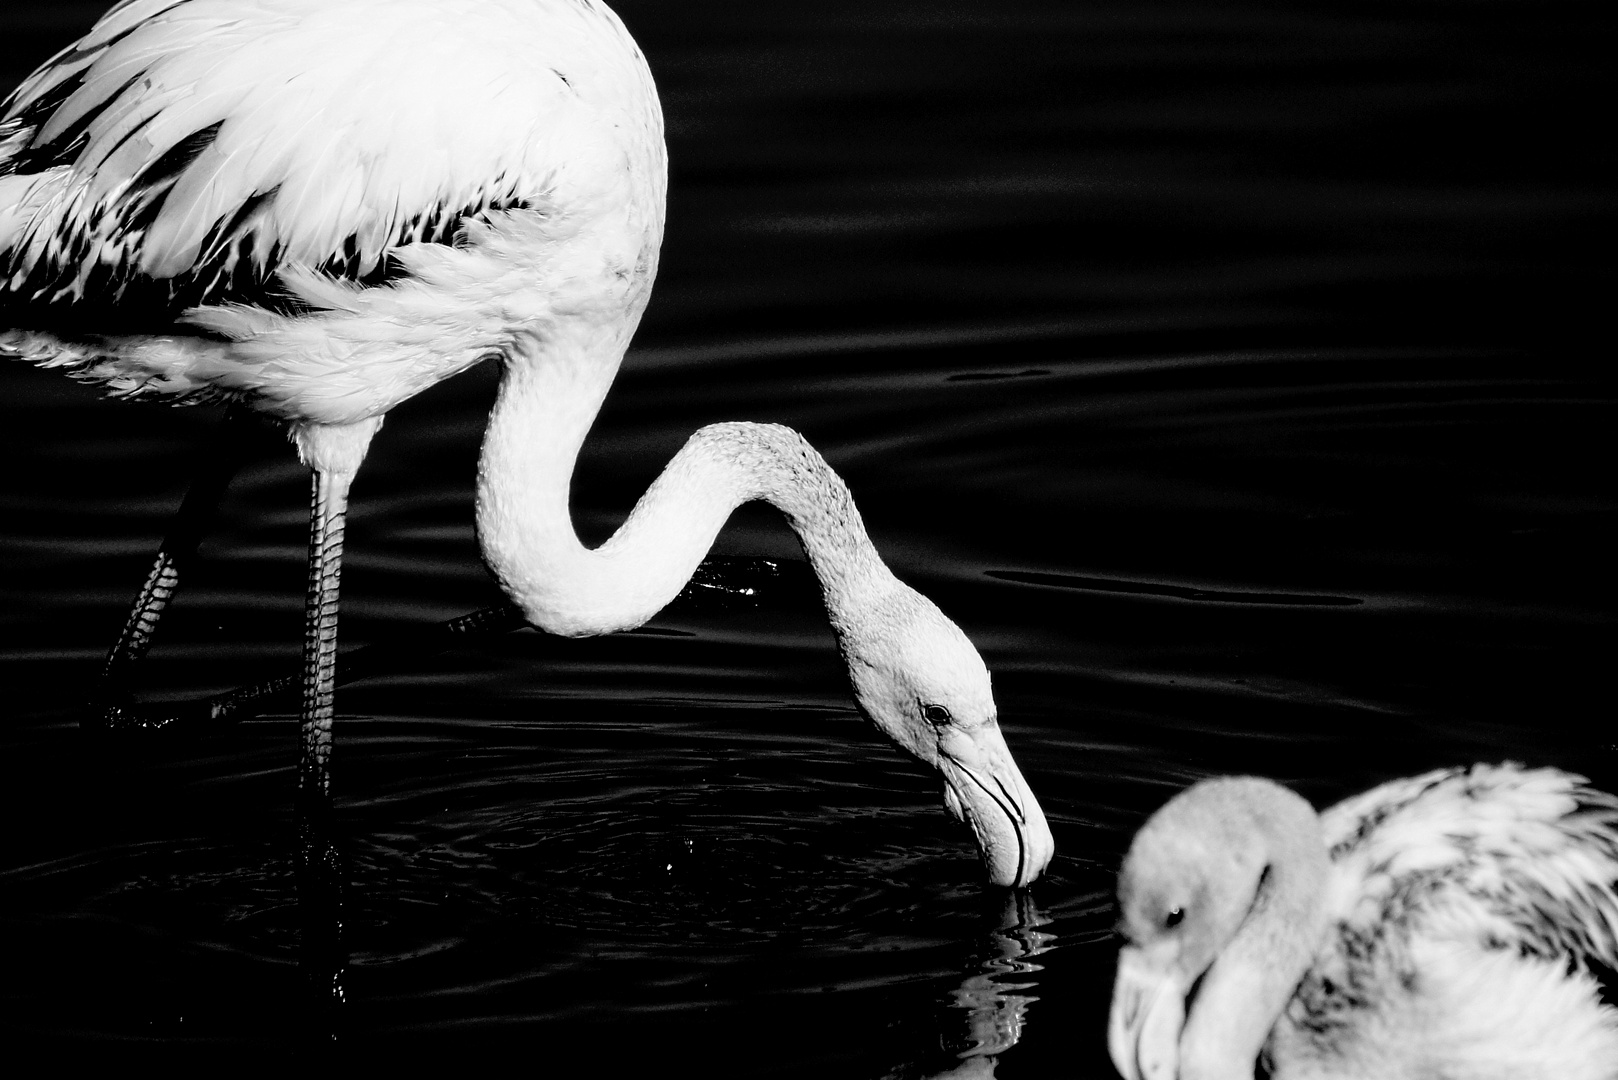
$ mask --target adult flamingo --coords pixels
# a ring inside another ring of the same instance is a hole
[[[1112,1006],[1109,1047],[1118,1070],[1131,1080],[1251,1080],[1261,1053],[1275,1079],[1389,1080],[1420,1077],[1612,1080],[1618,1077],[1618,1009],[1603,1003],[1591,965],[1618,966],[1618,800],[1558,770],[1483,765],[1392,781],[1317,814],[1304,799],[1277,784],[1251,777],[1204,780],[1171,800],[1137,833],[1119,878],[1122,948]]]
[[[0,349],[124,395],[226,401],[284,421],[313,478],[299,790],[318,801],[328,792],[342,523],[350,484],[385,413],[409,397],[489,356],[505,364],[479,467],[477,522],[486,562],[530,622],[551,632],[582,637],[635,627],[677,595],[735,505],[762,498],[784,511],[815,569],[861,711],[903,747],[942,773],[948,808],[971,823],[994,882],[1025,885],[1052,856],[1049,828],[999,733],[986,667],[960,630],[881,563],[844,484],[801,437],[779,425],[720,424],[694,434],[608,542],[589,551],[576,540],[567,505],[573,464],[649,299],[663,229],[666,163],[660,110],[648,66],[617,16],[595,0],[125,0],[15,91],[0,120],[0,326]],[[139,651],[174,583],[172,561],[160,556],[118,648]]]

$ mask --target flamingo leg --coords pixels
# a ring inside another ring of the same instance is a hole
[[[334,1037],[345,995],[346,960],[343,908],[346,874],[344,861],[337,846],[330,797],[340,580],[348,495],[357,461],[349,468],[315,468],[312,473],[311,522],[302,682],[297,810],[298,838],[297,882],[302,926],[300,965],[313,1008],[322,1019],[320,1037]]]
[[[134,707],[132,690],[134,671],[149,649],[161,617],[213,522],[225,489],[249,455],[255,423],[245,409],[230,407],[200,460],[192,482],[159,549],[151,569],[131,608],[125,624],[105,659],[88,723],[110,730],[166,727],[172,720],[148,715]]]
[[[298,774],[300,799],[307,805],[323,804],[329,797],[332,738],[337,661],[337,639],[340,575],[348,492],[353,474],[317,469],[313,473],[311,508],[311,532],[303,662],[301,727],[301,750]]]

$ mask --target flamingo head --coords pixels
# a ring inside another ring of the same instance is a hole
[[[1042,810],[1011,755],[998,724],[988,669],[969,639],[930,600],[900,584],[854,626],[838,626],[840,643],[860,710],[903,749],[940,773],[945,806],[951,814],[971,827],[993,884],[1020,887],[1036,879],[1053,858],[1054,842]]]
[[[1212,847],[1198,831],[1172,831],[1160,816],[1138,834],[1119,878],[1120,933],[1126,941],[1120,951],[1109,1020],[1109,1048],[1114,1064],[1125,1080],[1173,1080],[1180,1075],[1180,1043],[1187,1019],[1187,1004],[1191,991],[1240,922],[1245,909],[1227,883],[1235,874],[1223,862],[1239,863],[1224,846]]]
[[[1125,940],[1120,952],[1109,1020],[1109,1052],[1125,1080],[1171,1080],[1214,1075],[1252,1075],[1254,1060],[1280,1004],[1265,1017],[1258,984],[1287,998],[1313,951],[1310,935],[1325,926],[1311,885],[1300,893],[1297,884],[1324,882],[1327,862],[1315,812],[1302,797],[1270,781],[1247,777],[1225,777],[1202,781],[1175,796],[1138,830],[1118,878],[1119,933]],[[1213,968],[1256,912],[1273,914],[1296,933],[1296,949],[1269,946],[1265,963],[1271,977],[1237,985],[1244,1020],[1254,1016],[1257,1026],[1249,1033],[1220,1012],[1214,1022],[1197,1023],[1196,1011],[1212,997]],[[1302,958],[1295,975],[1275,975],[1296,958]],[[1284,894],[1275,887],[1283,879],[1291,883]]]

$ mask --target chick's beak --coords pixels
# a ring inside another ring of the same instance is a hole
[[[1179,1041],[1185,1020],[1185,1004],[1187,988],[1171,968],[1134,945],[1121,948],[1110,1012],[1108,1042],[1112,1061],[1125,1080],[1175,1080],[1179,1066]]]
[[[939,768],[945,783],[945,808],[972,828],[993,884],[1020,888],[1035,880],[1051,861],[1055,845],[1043,812],[1011,755],[998,726],[991,723],[971,732],[955,731],[940,742]]]

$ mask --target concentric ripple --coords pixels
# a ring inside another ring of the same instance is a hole
[[[860,785],[872,773],[867,764],[806,746],[793,767],[813,766],[798,784],[741,777],[680,787],[687,766],[661,770],[626,765],[612,776],[590,770],[591,797],[545,798],[545,789],[559,786],[557,776],[509,776],[482,789],[498,798],[422,821],[410,832],[374,837],[356,854],[358,879],[377,878],[377,892],[394,897],[395,919],[406,918],[399,898],[413,894],[481,910],[480,914],[589,938],[600,948],[647,951],[779,941],[866,942],[885,936],[911,907],[980,891],[980,872],[967,835],[912,790]]]

